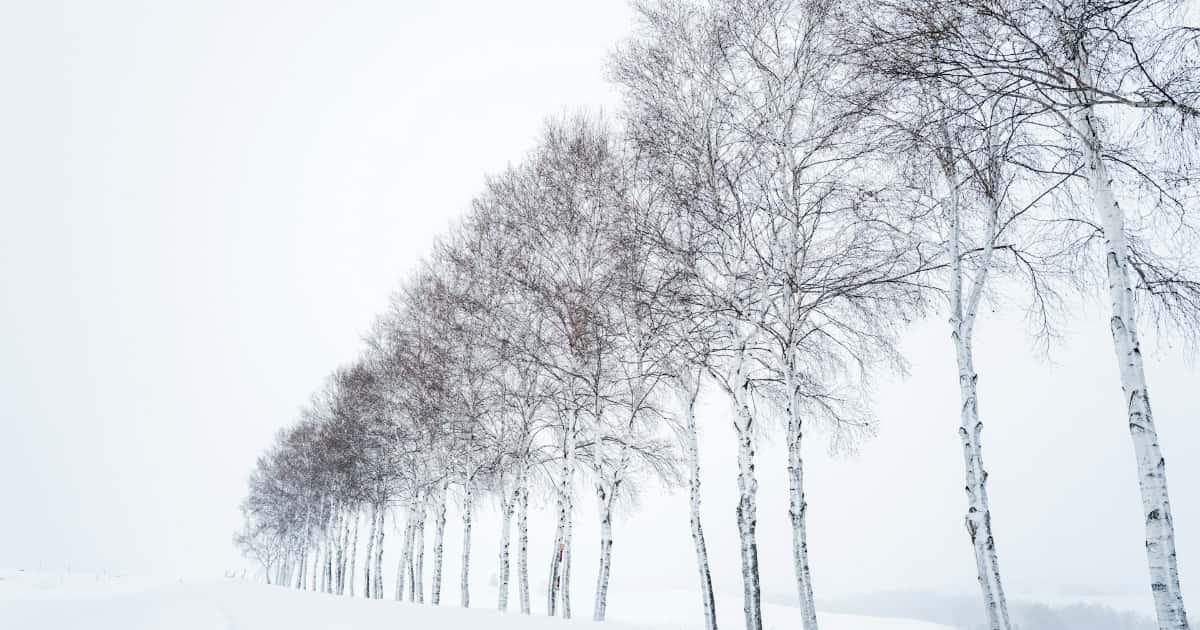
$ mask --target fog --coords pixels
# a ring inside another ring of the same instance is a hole
[[[0,566],[143,574],[212,575],[250,565],[231,546],[246,478],[256,458],[334,367],[357,356],[365,330],[403,277],[469,203],[484,179],[529,150],[543,118],[580,106],[614,112],[618,97],[602,76],[605,56],[632,24],[624,2],[295,2],[120,2],[7,2],[0,17],[0,327],[0,482],[7,518],[0,520]],[[980,316],[976,357],[994,523],[1006,584],[1015,598],[1061,604],[1087,600],[1145,611],[1149,599],[1135,469],[1103,307],[1083,301],[1062,325],[1063,338],[1046,354],[1034,349],[1018,303],[1001,300]],[[976,587],[973,559],[962,521],[964,504],[956,374],[944,316],[914,324],[903,342],[911,373],[879,376],[873,396],[879,434],[850,454],[830,455],[819,432],[808,439],[809,544],[819,600],[901,590],[969,596]],[[1190,593],[1200,581],[1200,414],[1197,372],[1180,348],[1150,341],[1147,370],[1170,477],[1182,579]],[[648,488],[638,510],[617,518],[613,588],[652,584],[692,588],[695,574],[684,493]],[[734,515],[736,467],[727,405],[713,396],[701,412],[705,520],[717,589],[731,596],[740,590]],[[761,452],[759,530],[764,590],[783,599],[793,591],[783,447],[767,442]],[[577,527],[577,597],[586,595],[594,566],[592,504],[585,495]],[[476,524],[480,585],[487,581],[496,536],[486,517]],[[531,519],[534,567],[549,550],[552,518]]]

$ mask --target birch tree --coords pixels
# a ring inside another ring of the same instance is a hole
[[[824,29],[828,8],[819,2],[727,2],[706,10],[684,3],[662,3],[642,8],[644,37],[633,41],[615,61],[614,76],[626,88],[631,132],[678,209],[678,221],[694,225],[672,232],[689,234],[685,256],[693,260],[692,299],[718,318],[721,335],[712,350],[707,372],[733,403],[739,455],[739,529],[741,533],[746,627],[762,627],[756,544],[756,493],[754,442],[765,416],[778,409],[786,419],[790,514],[797,589],[806,629],[817,625],[807,542],[801,439],[808,422],[821,419],[841,437],[869,427],[865,405],[855,394],[880,358],[899,364],[892,342],[898,325],[910,318],[922,296],[916,280],[923,263],[882,205],[873,201],[879,194],[880,158],[857,132],[862,109],[839,101],[837,87],[851,79],[829,52]]]
[[[943,76],[961,84],[1030,103],[1041,112],[1046,133],[1046,145],[1073,162],[1079,175],[1073,181],[1090,212],[1062,217],[1092,230],[1087,237],[1103,262],[1101,279],[1111,309],[1110,326],[1138,469],[1147,556],[1159,627],[1188,628],[1179,580],[1164,460],[1150,408],[1139,336],[1139,311],[1150,309],[1189,331],[1194,330],[1197,283],[1185,257],[1161,254],[1194,239],[1195,231],[1181,210],[1195,194],[1196,60],[1195,39],[1176,2],[1143,2],[1103,3],[1065,0],[1058,2],[965,3],[954,10],[928,2],[889,3],[911,37],[903,44],[916,63],[898,71],[913,77]],[[1131,215],[1129,206],[1146,211]]]
[[[555,439],[561,457],[556,486],[557,520],[548,581],[547,608],[550,615],[560,610],[565,619],[571,617],[570,591],[575,485],[581,443],[595,436],[611,393],[614,345],[606,304],[611,301],[613,242],[608,238],[620,199],[618,163],[610,133],[602,124],[579,117],[547,124],[537,148],[525,164],[490,182],[488,194],[505,219],[504,229],[528,249],[519,278],[520,289],[545,316],[540,347],[546,350],[539,360],[559,394],[551,405],[557,422]]]

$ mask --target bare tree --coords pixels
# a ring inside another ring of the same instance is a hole
[[[890,68],[895,74],[919,79],[931,77],[1025,102],[1039,114],[1046,148],[1063,156],[1089,212],[1062,218],[1091,229],[1086,240],[1099,250],[1111,313],[1110,325],[1138,467],[1151,586],[1160,628],[1188,628],[1179,581],[1164,461],[1150,409],[1138,330],[1139,303],[1192,332],[1198,312],[1196,275],[1183,257],[1152,253],[1194,241],[1195,231],[1182,208],[1196,193],[1194,138],[1199,118],[1195,30],[1183,24],[1178,2],[1061,0],[1054,2],[966,2],[953,7],[926,1],[884,3],[886,17],[896,28],[882,29],[875,44],[905,48],[906,65]],[[1143,207],[1148,211],[1132,215],[1125,207]]]
[[[746,627],[761,627],[755,532],[757,483],[754,472],[754,442],[764,411],[781,410],[786,420],[793,554],[798,594],[806,629],[817,626],[807,539],[801,443],[807,421],[824,420],[839,440],[869,428],[862,392],[870,368],[879,363],[900,364],[892,342],[898,325],[911,317],[923,297],[918,281],[924,263],[885,206],[875,202],[886,182],[876,147],[862,140],[859,125],[865,110],[859,103],[841,99],[839,89],[853,77],[828,50],[827,6],[818,2],[730,2],[703,9],[681,2],[642,6],[644,36],[631,42],[614,62],[614,77],[626,88],[632,136],[678,210],[675,220],[689,227],[665,228],[660,233],[688,236],[675,242],[690,274],[687,301],[699,304],[718,321],[707,370],[734,405],[740,469],[738,519],[741,530]]]
[[[502,217],[502,227],[513,241],[525,244],[526,254],[516,259],[519,289],[544,316],[537,346],[545,351],[537,358],[558,394],[549,407],[554,411],[557,450],[560,456],[556,482],[558,515],[548,581],[547,610],[552,615],[560,608],[565,618],[571,617],[570,594],[575,477],[579,466],[580,446],[590,436],[593,442],[608,405],[614,380],[615,339],[606,305],[612,300],[614,244],[609,237],[620,199],[619,165],[610,134],[603,124],[578,117],[568,120],[548,123],[537,148],[524,165],[489,182],[489,201]]]

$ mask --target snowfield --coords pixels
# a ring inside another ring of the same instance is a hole
[[[613,593],[609,606],[611,620],[601,623],[580,619],[565,621],[536,614],[528,616],[485,609],[462,609],[452,604],[441,607],[329,595],[234,580],[182,580],[170,581],[88,575],[34,574],[7,570],[0,573],[0,628],[7,630],[300,630],[411,629],[567,630],[574,628],[625,630],[656,628],[688,630],[702,627],[698,604],[691,593],[670,591],[658,593]],[[823,630],[949,630],[948,626],[906,620],[823,613],[821,620]],[[799,609],[764,604],[766,629],[799,628]],[[737,628],[742,626],[738,601],[718,601],[722,627]],[[584,617],[590,615],[590,600],[576,603]],[[482,602],[490,589],[480,588],[475,596]]]

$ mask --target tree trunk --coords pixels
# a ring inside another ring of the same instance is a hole
[[[369,533],[367,543],[364,566],[364,588],[363,593],[364,597],[370,599],[373,593],[372,570],[372,563],[374,559],[374,551],[376,539],[376,531],[378,524],[378,518],[379,506],[375,503],[371,504]]]
[[[523,470],[520,478],[518,514],[518,584],[521,614],[531,614],[528,569],[528,490],[527,471]]]
[[[550,576],[547,589],[548,598],[547,613],[551,616],[556,615],[559,599],[561,598],[564,618],[569,618],[569,597],[566,590],[569,585],[568,565],[571,523],[571,517],[573,512],[572,491],[572,481],[574,465],[574,434],[578,411],[563,436],[563,463],[558,484],[557,499],[558,515],[554,545],[552,552]]]
[[[999,569],[994,535],[992,531],[987,485],[988,474],[983,464],[981,436],[983,425],[978,413],[977,376],[973,364],[973,334],[978,308],[992,263],[1000,209],[999,199],[993,195],[989,199],[984,253],[968,290],[965,284],[962,253],[962,197],[955,157],[952,153],[942,160],[941,167],[949,190],[950,256],[950,328],[956,356],[960,394],[960,426],[958,430],[963,449],[965,481],[968,504],[965,522],[976,560],[977,578],[980,585],[989,630],[1010,630],[1011,624]],[[952,146],[950,132],[943,127],[940,140],[948,147]]]
[[[699,391],[699,377],[693,382],[687,385],[687,393],[685,415],[685,452],[689,473],[690,511],[690,526],[696,554],[702,603],[705,619],[705,630],[717,630],[715,603],[706,545],[701,520],[701,486],[697,428],[695,414],[695,406]]]
[[[574,442],[576,433],[572,432],[572,446],[570,458],[570,473],[567,480],[567,498],[565,515],[566,521],[563,538],[563,551],[562,564],[560,568],[561,586],[560,592],[561,606],[561,614],[563,619],[572,619],[571,602],[571,586],[573,547],[573,523],[574,509],[573,474],[575,467],[575,446]]]
[[[446,501],[448,489],[446,483],[443,483],[436,499],[437,503],[435,521],[433,570],[431,590],[431,601],[433,605],[439,605],[442,582],[442,576],[444,541],[444,535],[446,523]]]
[[[311,574],[311,590],[318,593],[321,589],[321,580],[324,573],[322,567],[322,554],[323,548],[322,542],[319,537],[314,552],[313,564]]]
[[[376,528],[377,538],[375,545],[375,550],[374,585],[371,591],[375,599],[383,599],[383,546],[385,535],[385,528],[387,511],[385,506],[381,505],[378,511],[378,527]]]
[[[563,516],[564,506],[560,497],[558,501],[558,515],[552,551],[549,576],[547,586],[547,614],[552,617],[556,615],[559,584],[559,573],[562,559],[563,541],[563,534],[565,523]]]
[[[410,528],[405,545],[407,551],[404,559],[405,583],[408,601],[412,603],[415,599],[415,579],[414,562],[415,550],[414,546],[416,534],[416,520],[413,516],[410,521]]]
[[[424,555],[424,540],[426,509],[425,501],[422,500],[417,518],[413,545],[414,549],[412,564],[413,573],[411,582],[412,588],[410,600],[419,603],[424,603],[423,563]]]
[[[337,539],[337,531],[327,531],[326,538],[326,547],[323,566],[324,574],[322,579],[324,587],[324,592],[330,594],[334,593],[335,588],[334,579],[334,564]],[[331,525],[329,529],[334,529]]]
[[[1145,529],[1145,545],[1157,620],[1161,630],[1185,630],[1189,629],[1178,573],[1173,524],[1166,478],[1165,460],[1160,448],[1152,414],[1138,335],[1133,288],[1130,282],[1129,253],[1125,230],[1125,217],[1114,196],[1111,179],[1102,158],[1103,148],[1091,106],[1083,109],[1077,125],[1084,136],[1082,142],[1093,200],[1103,228],[1105,243],[1105,266],[1111,310],[1110,328],[1126,407],[1125,411],[1135,453]],[[1086,62],[1081,62],[1081,71],[1086,71]]]
[[[409,585],[408,574],[410,570],[411,552],[414,525],[412,512],[410,511],[406,518],[406,522],[403,534],[401,552],[397,570],[397,581],[395,587],[395,595],[394,599],[397,601],[403,601],[405,591],[405,587]]]
[[[738,444],[738,462],[739,470],[737,481],[739,500],[736,511],[740,542],[741,563],[744,591],[744,611],[747,630],[762,630],[761,597],[756,539],[756,508],[757,482],[755,470],[754,421],[748,398],[749,380],[741,375],[740,368],[734,392],[737,416],[735,427]]]
[[[1001,584],[994,538],[992,534],[990,511],[986,487],[987,473],[983,464],[981,438],[983,426],[977,411],[977,377],[974,372],[969,340],[964,342],[957,327],[953,332],[959,371],[960,395],[962,402],[960,415],[961,423],[959,431],[962,442],[966,476],[966,490],[968,498],[968,509],[965,522],[974,549],[978,578],[984,598],[989,630],[1008,630],[1011,626],[1008,615],[1005,595]]]
[[[360,526],[361,507],[356,507],[353,519],[353,532],[350,546],[349,557],[349,566],[347,570],[348,580],[348,597],[354,597],[355,593],[356,564],[357,556],[357,548]]]
[[[613,541],[612,536],[612,507],[616,488],[614,483],[606,492],[601,490],[599,509],[600,527],[600,551],[599,566],[594,604],[594,621],[604,621],[605,617]]]
[[[297,571],[295,588],[299,590],[304,590],[305,586],[305,572],[307,551],[303,545],[299,545],[299,550],[297,566],[296,572]]]
[[[802,437],[803,429],[797,387],[790,357],[787,362],[789,366],[785,384],[787,392],[787,430],[789,497],[789,513],[792,529],[793,562],[801,612],[803,630],[818,630],[818,626],[806,537],[806,503],[803,481]]]
[[[461,573],[461,593],[460,597],[461,605],[465,608],[470,606],[470,556],[473,502],[473,481],[469,476],[465,481],[464,511],[462,516],[463,524],[463,539]]]
[[[573,550],[573,497],[568,502],[566,527],[564,531],[562,553],[562,563],[560,569],[560,578],[561,585],[559,593],[561,601],[560,613],[563,619],[572,619],[570,596],[571,594],[570,585]]]
[[[511,495],[506,494],[507,490],[502,485],[500,489],[501,503],[501,514],[502,522],[501,526],[499,560],[498,608],[502,611],[507,611],[510,573],[510,553],[511,523],[517,496],[519,489],[513,491]]]
[[[339,510],[335,518],[335,550],[333,555],[332,576],[332,587],[331,591],[339,595],[344,594],[344,580],[346,551],[348,544],[348,527],[344,512]]]

